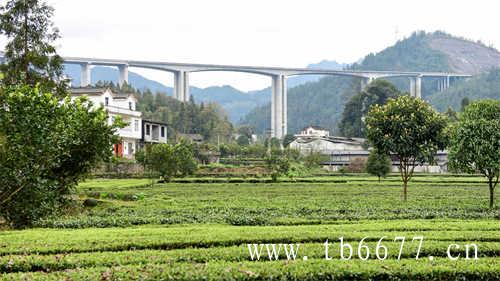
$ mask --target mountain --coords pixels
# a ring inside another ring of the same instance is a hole
[[[481,73],[467,80],[460,81],[445,91],[432,94],[427,99],[436,109],[442,112],[446,110],[449,106],[456,111],[461,110],[461,100],[466,97],[470,100],[483,99],[487,98],[492,99],[500,99],[500,68],[494,68],[487,72]]]
[[[129,84],[135,88],[141,90],[149,89],[154,92],[159,92],[166,93],[172,96],[172,88],[164,85],[156,81],[148,79],[134,72],[129,72]],[[92,84],[94,84],[98,81],[110,81],[116,84],[118,81],[118,70],[114,68],[108,67],[98,66],[94,66],[91,71]],[[64,74],[69,77],[70,77],[72,81],[72,85],[76,86],[80,86],[80,66],[76,65],[64,65]]]
[[[500,91],[495,89],[496,75],[487,73],[494,67],[500,67],[500,53],[496,50],[483,44],[452,36],[443,32],[426,33],[421,31],[415,33],[378,53],[369,54],[359,63],[348,66],[349,69],[364,70],[434,71],[466,73],[481,75],[476,78],[465,80],[455,83],[444,93],[437,93],[436,80],[429,78],[424,79],[422,86],[422,95],[424,99],[428,100],[440,110],[444,110],[449,106],[456,108],[461,99],[457,96],[467,96],[471,99],[486,98],[486,97],[500,99]],[[345,104],[359,89],[359,81],[355,78],[324,77],[317,81],[304,84],[288,91],[288,133],[295,133],[301,128],[310,124],[317,125],[327,128],[336,133],[339,119]],[[241,122],[255,127],[258,132],[262,132],[269,127],[270,111],[270,104],[255,109],[246,116]],[[408,91],[410,86],[407,78],[393,78],[389,80],[401,90]]]
[[[291,88],[309,82],[313,82],[317,81],[323,77],[322,75],[301,75],[299,76],[293,76],[287,79],[287,84],[288,88]],[[321,62],[313,64],[309,64],[306,68],[315,69],[322,69],[337,70],[341,70],[349,65],[344,63],[339,63],[335,61],[325,60],[321,61]]]
[[[202,89],[190,87],[190,93],[194,98],[196,103],[205,102],[203,103],[215,102],[219,104],[225,111],[232,122],[238,121],[254,108],[268,103],[270,99],[270,91],[255,91],[246,93],[227,85],[225,86],[214,86]]]
[[[233,123],[237,122],[253,109],[270,102],[271,96],[271,91],[269,87],[261,90],[246,92],[241,91],[230,86],[215,86],[206,88],[190,87],[190,93],[194,98],[197,103],[205,102],[204,103],[212,102],[219,103]],[[134,72],[129,72],[129,84],[135,88],[141,90],[149,89],[153,92],[165,93],[172,96],[173,91],[172,87],[168,87],[156,81],[148,79]],[[118,70],[114,68],[108,67],[96,66],[91,69],[92,85],[99,81],[111,81],[116,84],[118,79]],[[72,78],[72,85],[80,85],[80,66],[76,65],[65,65],[64,74]],[[288,79],[288,87],[296,86],[307,82],[320,80],[321,76],[315,75],[305,75],[303,76],[292,77]],[[325,60],[315,64],[308,65],[309,68],[334,69],[341,69],[347,65]]]

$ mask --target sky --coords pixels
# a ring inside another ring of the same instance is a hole
[[[477,0],[473,1],[424,0],[414,1],[364,0],[327,1],[315,0],[246,0],[47,0],[55,9],[54,23],[61,31],[62,38],[57,41],[58,53],[64,56],[70,56],[179,62],[266,66],[301,67],[324,60],[334,60],[344,63],[352,63],[372,52],[378,52],[418,30],[432,31],[443,30],[454,35],[481,41],[496,48],[500,48],[500,37],[498,32],[500,1]],[[270,78],[249,74],[229,72],[203,72],[189,75],[191,85],[201,87],[229,84],[241,90],[254,90],[270,86]],[[173,85],[173,76],[168,73],[150,70],[130,69],[169,86]],[[0,38],[0,46],[5,45],[5,38]]]

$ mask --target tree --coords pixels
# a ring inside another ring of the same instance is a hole
[[[489,205],[492,209],[494,205],[494,191],[499,181],[500,167],[500,101],[496,100],[480,100],[472,103],[465,108],[464,112],[460,115],[458,123],[453,127],[449,152],[450,166],[455,169],[470,173],[480,172],[488,179],[490,200]]]
[[[30,226],[38,219],[53,214],[70,201],[69,197],[79,181],[83,179],[97,163],[108,160],[111,155],[111,147],[117,140],[114,134],[118,124],[108,125],[108,116],[103,108],[96,108],[83,98],[72,101],[68,98],[61,101],[49,93],[42,92],[37,88],[25,86],[0,90],[0,129],[2,157],[0,157],[0,215],[14,227]]]
[[[237,145],[244,146],[248,146],[250,143],[249,138],[244,135],[242,135],[238,137],[236,141],[239,144]]]
[[[372,106],[376,104],[385,104],[389,98],[394,98],[401,94],[399,90],[391,83],[385,80],[376,80],[368,85],[366,89],[353,96],[347,103],[342,114],[342,118],[339,124],[339,128],[342,135],[349,137],[364,137],[364,118]]]
[[[192,174],[196,171],[197,165],[194,156],[194,151],[192,145],[185,142],[180,142],[174,145],[168,144],[156,144],[145,147],[144,157],[140,159],[146,167],[159,174],[162,179],[167,182],[170,182],[172,178],[179,176],[183,177]]]
[[[407,201],[407,187],[408,181],[412,178],[415,166],[427,162],[432,162],[435,154],[438,149],[445,149],[447,142],[447,138],[445,133],[445,129],[447,125],[446,117],[436,112],[430,105],[418,98],[414,98],[409,96],[401,96],[396,99],[390,99],[388,103],[382,106],[376,105],[370,110],[366,118],[367,138],[374,148],[380,152],[387,155],[391,154],[396,155],[399,161],[399,168],[403,184],[403,200]]]
[[[51,19],[54,9],[45,3],[39,0],[10,0],[4,6],[0,7],[0,33],[6,36],[10,40],[5,47],[5,54],[6,64],[2,65],[1,69],[4,73],[4,77],[2,83],[9,86],[16,85],[29,85],[34,86],[38,84],[40,89],[44,92],[51,92],[63,97],[67,92],[67,82],[62,77],[63,66],[61,57],[57,55],[56,50],[52,43],[59,38],[59,30],[53,26]]]
[[[470,103],[470,101],[468,97],[464,97],[461,101],[461,111],[462,113],[465,109]]]
[[[295,136],[291,134],[286,134],[283,139],[282,144],[283,142],[283,147],[287,148],[290,144],[291,143],[295,140]]]
[[[286,155],[280,151],[278,150],[273,150],[272,152],[267,155],[265,159],[266,167],[270,170],[272,182],[277,182],[278,178],[279,177],[285,175],[289,172],[290,168],[290,161]]]
[[[306,168],[311,169],[319,167],[322,163],[329,161],[329,156],[327,155],[322,154],[319,152],[311,151],[311,152],[304,156],[303,159],[304,164]]]
[[[380,153],[375,149],[371,150],[368,158],[366,164],[366,170],[368,173],[378,177],[378,181],[380,182],[381,177],[385,177],[390,171],[392,166],[392,162],[390,158],[387,155]]]
[[[449,106],[447,110],[444,114],[448,119],[450,122],[454,122],[458,121],[458,116],[456,112],[450,107]]]

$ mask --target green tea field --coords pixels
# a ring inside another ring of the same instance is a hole
[[[278,183],[241,179],[193,178],[171,183],[150,185],[151,181],[146,179],[95,179],[80,184],[78,191],[80,202],[92,197],[97,206],[80,208],[66,215],[38,222],[37,228],[17,231],[9,230],[0,231],[0,276],[5,280],[482,280],[500,280],[500,207],[488,208],[488,190],[482,177],[468,177],[419,175],[410,183],[408,203],[400,200],[400,183],[396,174],[379,183],[375,177],[342,175],[300,179]],[[295,257],[290,259],[285,248],[290,244],[297,245]],[[252,256],[248,246],[262,248],[259,260]],[[269,256],[269,244],[282,249],[278,254]]]

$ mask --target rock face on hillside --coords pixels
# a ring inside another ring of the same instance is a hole
[[[438,34],[434,34],[429,36],[428,37],[428,43],[431,48],[445,54],[448,58],[450,68],[455,72],[473,74],[485,73],[495,67],[500,67],[500,52],[492,48],[479,43],[474,42],[459,38]]]

